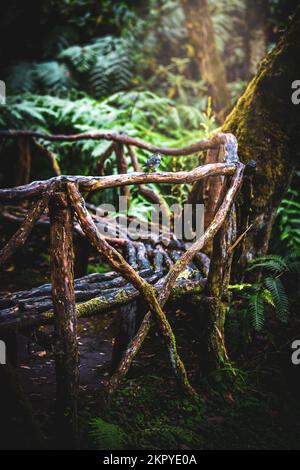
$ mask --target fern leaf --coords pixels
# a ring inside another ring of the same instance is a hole
[[[266,255],[268,256],[256,258],[250,265],[247,269],[247,271],[250,271],[256,269],[264,269],[276,275],[276,274],[280,274],[288,269],[286,262],[284,258],[278,255]]]
[[[8,85],[8,88],[11,93],[33,92],[35,88],[35,80],[36,80],[34,72],[35,64],[34,62],[20,62],[8,68],[5,72],[5,80]]]
[[[120,450],[124,449],[125,438],[125,434],[122,429],[118,425],[105,422],[105,421],[100,418],[93,418],[90,423],[91,429],[89,433],[95,444],[97,450]]]
[[[282,322],[286,322],[288,317],[288,300],[283,284],[279,278],[268,277],[264,279],[264,284],[271,294],[274,304],[278,317]]]
[[[89,71],[96,62],[97,58],[97,53],[91,45],[87,45],[83,47],[77,46],[73,46],[66,49],[61,52],[57,58],[68,61],[77,71],[81,73]]]
[[[66,65],[59,63],[55,61],[41,63],[35,65],[35,71],[36,79],[41,90],[48,94],[50,92],[55,93],[60,93],[64,92],[69,89],[72,85],[72,78],[69,70]]]
[[[268,289],[264,288],[263,290],[262,288],[262,297],[264,301],[265,302],[275,307],[274,301],[271,293]]]
[[[251,317],[251,322],[253,326],[256,331],[260,331],[262,329],[264,322],[264,303],[262,294],[261,290],[258,290],[258,291],[249,296],[249,309]]]

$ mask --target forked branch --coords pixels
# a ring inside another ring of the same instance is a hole
[[[224,222],[232,204],[235,196],[241,184],[243,175],[244,165],[240,163],[237,167],[236,173],[232,178],[231,184],[218,211],[215,216],[212,222],[205,232],[181,257],[170,270],[165,279],[158,298],[160,306],[164,306],[179,275],[186,267],[193,258],[203,247],[210,240],[214,237]],[[147,312],[136,335],[131,342],[128,348],[125,352],[121,361],[116,371],[110,380],[107,393],[111,394],[115,391],[123,377],[125,376],[132,362],[142,345],[149,331],[151,324],[151,312]]]
[[[101,254],[113,268],[119,273],[139,291],[149,306],[151,312],[155,314],[159,328],[166,342],[168,348],[172,366],[177,377],[185,390],[192,395],[196,393],[189,383],[185,368],[178,354],[175,339],[170,325],[156,298],[155,289],[142,278],[139,275],[126,261],[121,254],[107,243],[101,235],[87,210],[86,210],[84,201],[76,186],[72,183],[67,183],[69,197],[79,221],[82,229],[91,243]]]

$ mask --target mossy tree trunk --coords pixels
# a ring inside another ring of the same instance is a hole
[[[224,111],[230,104],[230,98],[227,85],[225,69],[217,49],[215,35],[212,20],[209,11],[208,0],[182,0],[182,3],[186,18],[186,24],[190,43],[193,47],[195,52],[195,58],[197,61],[201,78],[209,84],[211,94],[213,101],[213,107],[218,111]]]
[[[252,227],[237,248],[235,258],[235,279],[239,280],[244,267],[248,261],[267,252],[272,227],[278,206],[287,189],[299,158],[300,106],[294,105],[291,99],[292,91],[291,85],[293,81],[300,78],[300,62],[298,58],[300,47],[300,7],[298,7],[287,30],[275,48],[267,56],[261,64],[258,73],[249,84],[245,92],[223,125],[223,132],[232,132],[236,137],[239,144],[239,156],[244,163],[253,158],[257,163],[257,171],[250,184],[245,185],[238,198],[237,217],[237,225],[241,234],[253,222]]]

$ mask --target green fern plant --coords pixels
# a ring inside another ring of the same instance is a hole
[[[22,62],[11,67],[7,70],[5,78],[11,94],[31,92],[30,93],[38,92],[42,94],[51,94],[63,96],[75,86],[75,82],[69,69],[65,64],[53,61],[39,63],[31,62]]]
[[[102,98],[119,91],[127,89],[130,85],[133,74],[133,65],[131,57],[130,45],[123,38],[115,38],[111,36],[106,36],[106,37],[96,40],[93,45],[93,49],[97,56],[94,66],[90,69],[88,78],[90,94],[97,98]]]
[[[88,72],[95,64],[97,60],[97,54],[96,49],[88,45],[83,47],[75,45],[67,48],[60,52],[58,56],[59,59],[68,62],[72,66],[80,73]]]
[[[283,199],[278,209],[277,217],[280,239],[283,245],[289,250],[295,252],[300,252],[300,193],[299,188],[300,173],[298,170],[294,176],[292,185]]]
[[[155,422],[153,426],[147,427],[140,432],[135,433],[133,438],[138,446],[142,449],[148,449],[150,448],[154,450],[169,449],[175,449],[181,446],[191,448],[196,448],[199,443],[199,437],[196,432],[186,428],[163,423],[157,420],[157,425]]]
[[[235,46],[243,47],[241,42],[243,38],[238,36],[236,32],[238,25],[245,25],[246,2],[243,0],[209,0],[209,5],[216,36],[217,40],[217,45],[222,54],[230,41],[232,44],[232,49]]]
[[[32,95],[23,95],[23,99],[20,100],[19,98],[9,96],[7,100],[7,105],[3,107],[2,112],[0,115],[0,127],[4,129],[11,129],[18,128],[21,121],[25,129],[33,127],[36,129],[43,129],[46,124],[47,119],[51,113],[51,110],[46,110],[43,106],[39,106],[33,103],[31,99]]]
[[[272,306],[278,319],[282,322],[287,322],[289,313],[289,301],[288,296],[281,278],[288,273],[300,274],[300,262],[297,256],[291,255],[284,257],[277,255],[266,255],[268,256],[256,258],[247,269],[248,271],[257,270],[262,271],[262,277],[260,282],[253,284],[243,284],[230,286],[231,290],[239,291],[246,304],[252,326],[257,331],[262,330],[265,320],[265,305],[268,304]]]
[[[56,61],[47,62],[38,64],[37,63],[34,69],[34,74],[36,82],[36,86],[43,94],[65,95],[75,84],[70,71],[66,65]]]
[[[67,133],[90,132],[101,130],[114,131],[121,131],[133,137],[137,137],[155,145],[183,147],[194,141],[206,138],[216,127],[213,117],[208,109],[206,113],[202,113],[196,108],[186,105],[179,105],[173,100],[160,96],[148,91],[140,92],[132,91],[130,92],[118,92],[100,101],[86,97],[73,100],[56,96],[27,94],[14,96],[9,96],[0,118],[0,126],[5,129],[9,128],[26,129],[30,128],[51,133]],[[109,145],[107,141],[86,140],[73,142],[42,142],[50,150],[58,156],[61,169],[64,174],[76,174],[91,175],[96,173],[96,161]],[[176,158],[166,157],[162,160],[161,167],[162,171],[177,171],[181,169],[191,169],[199,164],[199,159],[197,154],[188,158],[184,157]],[[186,198],[187,190],[187,185],[177,186],[181,193],[173,194],[171,185],[153,185],[154,189],[168,196],[168,202],[172,203]],[[117,171],[114,153],[106,162],[107,175]],[[149,156],[148,152],[137,149],[138,159],[142,165]],[[115,195],[114,190],[108,190],[100,196],[112,202]],[[141,199],[135,202],[142,206]],[[101,203],[99,198],[95,203]],[[130,158],[128,162],[130,167]]]
[[[67,96],[75,91],[84,90],[97,99],[106,97],[119,91],[127,89],[131,83],[133,72],[132,49],[129,41],[124,38],[118,38],[111,36],[105,36],[81,47],[77,45],[69,47],[61,51],[55,60],[44,62],[21,62],[9,68],[6,72],[5,78],[11,93],[21,93],[28,92],[48,95]]]
[[[18,93],[33,92],[35,88],[36,81],[35,72],[34,74],[35,63],[22,61],[6,69],[4,73],[6,84],[7,82],[9,93]]]
[[[120,450],[124,449],[126,441],[126,436],[121,427],[115,424],[108,423],[100,418],[99,417],[91,420],[90,423],[90,429],[89,434],[97,450]]]

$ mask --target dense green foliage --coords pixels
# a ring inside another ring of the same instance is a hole
[[[104,423],[105,442],[109,442],[117,432],[122,438],[120,449],[183,450],[208,449],[288,449],[297,448],[299,433],[295,424],[285,416],[285,421],[273,411],[278,404],[275,397],[267,398],[267,394],[253,386],[247,385],[246,375],[239,371],[235,384],[217,381],[212,388],[208,389],[203,399],[193,400],[178,396],[175,384],[168,378],[162,378],[152,374],[142,375],[137,379],[127,380],[110,405],[104,412],[106,421],[114,424]],[[92,420],[90,424],[94,444],[103,437],[102,421]],[[274,370],[274,377],[279,381],[280,371]],[[299,408],[294,397],[293,402],[295,410]],[[116,449],[114,445],[105,449]],[[99,449],[103,449],[101,442]]]
[[[293,274],[299,275],[300,271],[300,264],[298,256],[294,255],[283,257],[276,255],[271,255],[255,259],[249,266],[248,271],[258,270],[262,272],[262,276],[261,281],[253,284],[244,284],[229,286],[232,290],[237,292],[239,297],[243,299],[242,306],[238,311],[239,316],[245,320],[248,324],[245,331],[249,331],[250,323],[256,331],[262,330],[265,319],[265,304],[270,305],[273,307],[277,317],[280,321],[286,323],[288,319],[289,303],[287,292],[281,279]]]
[[[276,242],[275,237],[273,238],[272,243],[274,245],[274,249],[284,251],[289,251],[295,253],[300,254],[300,192],[299,187],[300,177],[300,173],[296,172],[293,179],[292,184],[288,190],[278,209],[277,223],[276,230],[279,235],[280,243]]]
[[[121,428],[117,425],[111,424],[106,422],[100,418],[94,418],[90,424],[91,428],[90,432],[90,436],[95,446],[99,450],[108,450],[106,449],[115,450],[119,450],[124,448],[126,437],[124,433]]]

